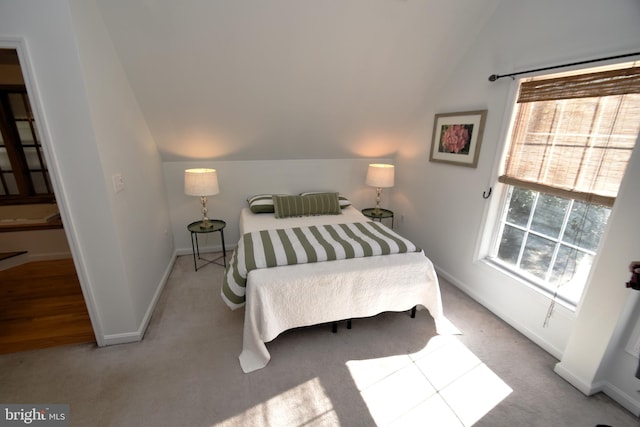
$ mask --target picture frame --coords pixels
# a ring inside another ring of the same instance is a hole
[[[449,113],[441,113],[435,115],[431,148],[429,160],[433,162],[439,162],[468,167],[476,168],[478,160],[487,113],[487,110],[470,111]]]

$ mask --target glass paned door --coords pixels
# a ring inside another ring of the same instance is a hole
[[[30,105],[28,96],[24,88],[2,88],[0,92],[0,129],[1,133],[0,148],[0,196],[5,196],[14,201],[31,198],[53,197],[53,190],[35,120]]]

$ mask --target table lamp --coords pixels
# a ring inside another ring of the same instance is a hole
[[[373,214],[380,215],[380,199],[382,188],[389,188],[394,186],[394,165],[386,164],[369,164],[366,179],[366,184],[370,186],[376,187],[376,206]]]
[[[206,196],[214,195],[219,193],[219,187],[216,169],[199,168],[194,169],[189,169],[185,170],[184,179],[184,191],[186,195],[199,196],[202,207],[202,228],[210,228],[214,226],[209,221],[206,204],[207,201]]]

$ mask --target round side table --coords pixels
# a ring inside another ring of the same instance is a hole
[[[366,208],[361,211],[363,215],[373,220],[373,221],[377,221],[382,222],[382,219],[386,219],[391,218],[391,227],[393,230],[394,222],[394,215],[393,211],[386,209],[380,208],[377,211],[376,208]]]
[[[191,239],[195,271],[198,270],[197,260],[201,260],[207,263],[212,263],[226,267],[226,251],[223,231],[227,223],[223,220],[211,219],[208,222],[209,226],[204,228],[203,224],[204,224],[202,220],[193,222],[187,226],[187,228],[191,234]],[[200,256],[198,240],[198,234],[209,233],[213,232],[219,232],[220,234],[223,252],[223,255],[212,260],[208,260]],[[223,264],[217,262],[221,259],[223,259]]]

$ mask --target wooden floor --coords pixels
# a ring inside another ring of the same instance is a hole
[[[32,262],[8,269],[0,272],[0,354],[9,353],[76,343],[94,342],[95,338],[72,259],[62,260]]]

